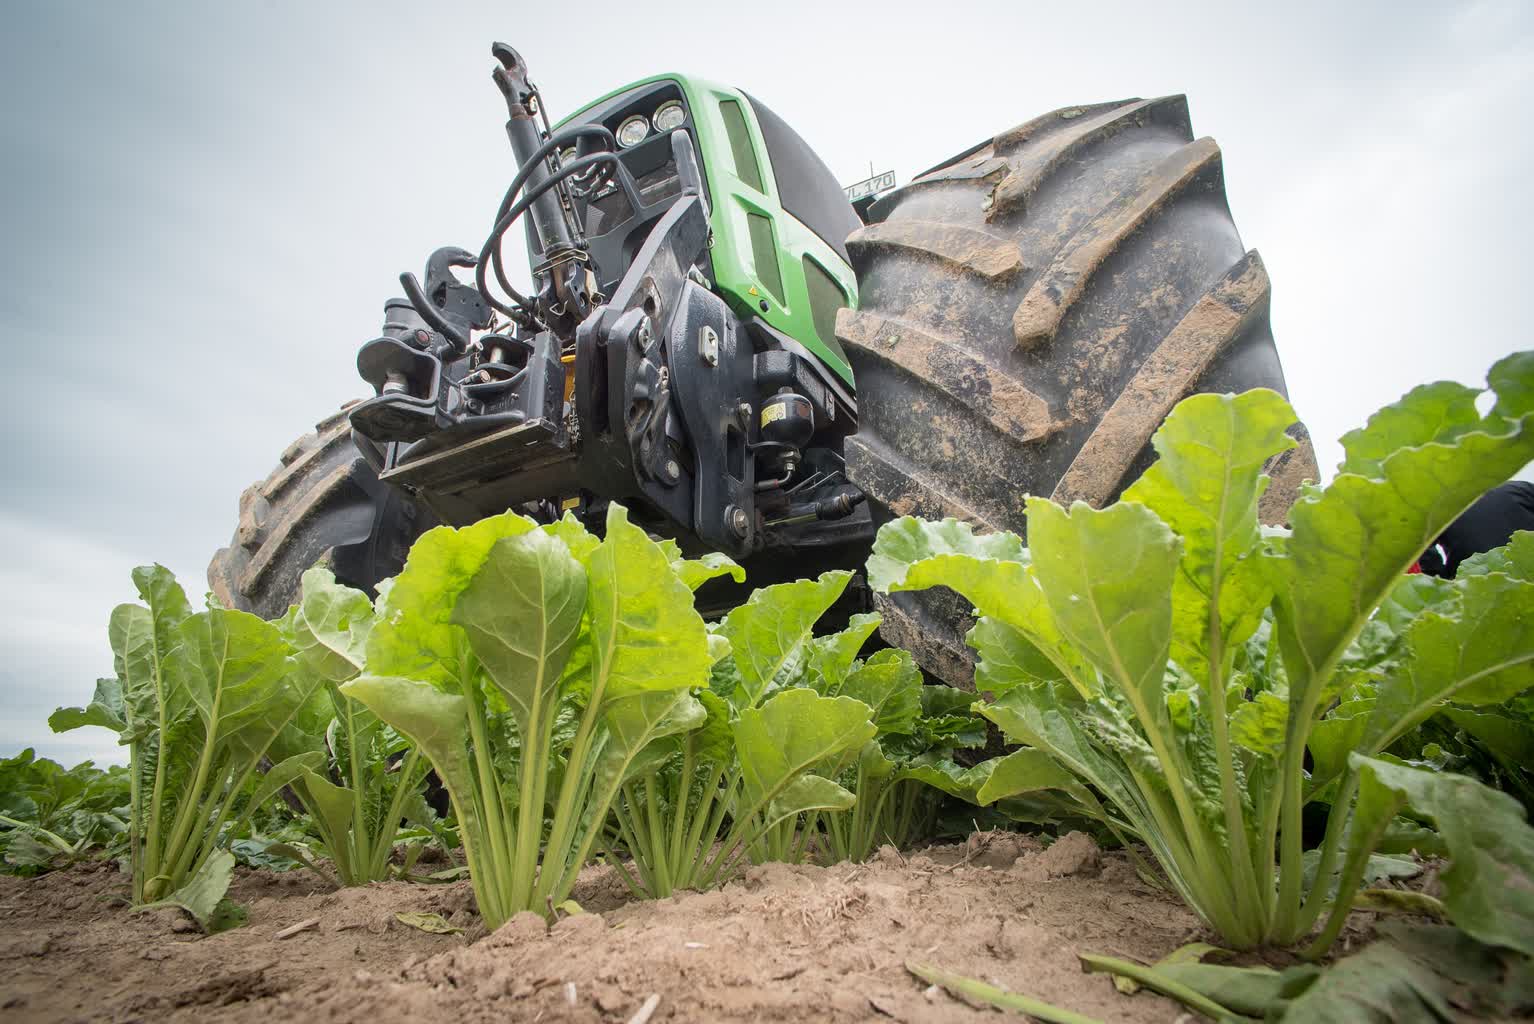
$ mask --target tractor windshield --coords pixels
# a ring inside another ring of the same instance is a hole
[[[757,99],[746,94],[754,110],[765,143],[783,208],[831,246],[843,260],[850,262],[845,240],[861,223],[838,181],[822,160],[788,124]]]

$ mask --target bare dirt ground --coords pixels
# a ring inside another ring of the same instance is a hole
[[[130,912],[125,905],[126,879],[111,864],[84,865],[33,880],[0,878],[0,1019],[36,1021],[390,1021],[397,1020],[626,1022],[655,996],[651,1021],[967,1021],[999,1018],[926,985],[905,972],[906,960],[928,962],[1106,1020],[1161,1023],[1182,1017],[1179,1007],[1148,992],[1124,998],[1104,976],[1082,974],[1075,955],[1093,951],[1149,961],[1202,934],[1197,922],[1175,899],[1142,883],[1121,854],[1100,854],[1085,836],[1073,835],[1046,849],[1027,837],[995,832],[904,857],[887,848],[872,863],[831,867],[763,865],[720,891],[634,902],[607,867],[587,869],[574,896],[588,912],[549,925],[527,913],[488,935],[475,916],[468,882],[432,886],[396,882],[331,892],[306,872],[239,871],[231,895],[250,910],[246,926],[202,937],[178,911]],[[399,912],[439,913],[463,934],[431,934],[399,922]],[[276,934],[315,917],[319,923],[282,939]]]

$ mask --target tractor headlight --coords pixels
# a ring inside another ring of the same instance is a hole
[[[649,123],[643,115],[633,115],[623,121],[616,132],[616,139],[621,147],[629,148],[643,141],[649,133]]]
[[[686,113],[680,101],[672,100],[664,103],[656,109],[651,119],[656,131],[661,132],[669,132],[681,127],[686,118]]]

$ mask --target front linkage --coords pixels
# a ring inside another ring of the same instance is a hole
[[[350,412],[358,447],[383,480],[420,498],[445,522],[466,522],[513,506],[548,520],[567,507],[595,526],[609,500],[648,512],[652,531],[673,535],[686,549],[715,549],[743,559],[766,549],[864,549],[874,530],[861,494],[842,474],[841,440],[856,428],[856,400],[802,345],[755,317],[740,318],[709,285],[711,233],[708,199],[691,134],[678,128],[668,138],[676,181],[668,188],[639,187],[610,129],[600,124],[574,124],[552,131],[520,55],[498,42],[493,77],[508,102],[507,133],[519,166],[480,254],[441,248],[428,261],[424,287],[411,273],[400,276],[407,297],[387,302],[384,332],[359,352],[359,371],[377,393]],[[639,219],[657,218],[625,268],[595,267],[580,213],[616,190]],[[500,260],[504,233],[527,212],[535,294],[524,297],[509,283]],[[598,290],[603,271],[617,277],[610,299]],[[475,286],[459,282],[454,267],[475,269]]]

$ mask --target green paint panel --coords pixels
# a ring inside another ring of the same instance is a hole
[[[633,82],[592,101],[591,107],[632,89],[660,81],[675,81],[681,88],[691,115],[711,204],[711,258],[716,289],[740,317],[759,316],[772,327],[795,339],[849,385],[853,383],[852,370],[834,336],[835,307],[857,307],[857,283],[852,268],[832,247],[782,207],[767,149],[751,104],[740,91],[686,75],[664,74]],[[754,242],[761,232],[754,217],[765,220],[775,243],[774,258],[756,259]],[[561,121],[561,125],[578,117],[579,111]],[[746,160],[746,149],[755,157]]]

